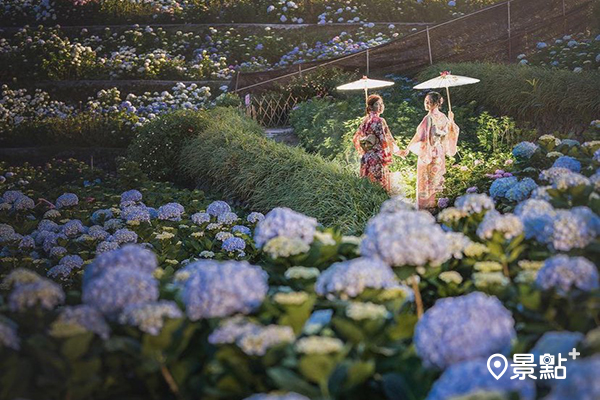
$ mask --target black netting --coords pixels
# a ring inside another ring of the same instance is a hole
[[[511,62],[515,60],[518,54],[528,51],[540,41],[545,41],[571,32],[583,30],[591,21],[592,0],[511,0],[510,2],[500,3],[466,16],[431,27],[369,50],[368,54],[371,77],[381,77],[388,73],[409,73],[430,64],[430,48],[432,62],[445,61],[480,61]],[[367,57],[366,50],[327,61],[310,62],[275,70],[238,74],[232,81],[230,89],[242,92],[271,90],[275,85],[283,83],[302,72],[307,72],[316,68],[332,66],[349,71],[366,72]]]

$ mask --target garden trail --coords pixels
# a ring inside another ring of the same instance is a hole
[[[285,144],[291,146],[297,146],[299,143],[299,138],[295,133],[293,127],[283,127],[281,128],[264,128],[265,136],[270,139],[274,140],[276,142]]]

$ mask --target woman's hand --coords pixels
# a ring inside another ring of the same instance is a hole
[[[448,112],[448,117],[451,122],[454,122],[454,113],[451,111]]]
[[[399,156],[403,158],[407,158],[406,157],[408,154],[408,150],[399,150],[395,153],[398,157]]]

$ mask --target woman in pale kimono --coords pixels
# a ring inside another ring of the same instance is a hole
[[[385,120],[380,116],[384,111],[385,107],[382,98],[377,95],[370,95],[367,101],[367,114],[361,123],[353,138],[353,144],[361,157],[360,176],[367,177],[373,182],[378,183],[389,193],[391,193],[391,183],[389,166],[392,162],[392,155],[400,151],[392,136]]]
[[[429,92],[424,101],[425,108],[428,112],[418,127],[415,135],[405,150],[399,152],[400,156],[405,157],[410,151],[418,156],[417,171],[417,207],[422,210],[436,207],[436,193],[443,191],[444,177],[446,170],[445,155],[454,156],[457,151],[457,142],[460,128],[454,123],[454,115],[450,110],[448,117],[439,110],[443,102],[442,96],[436,92]]]

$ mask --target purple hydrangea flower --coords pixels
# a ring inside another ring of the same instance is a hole
[[[228,252],[241,251],[245,249],[246,245],[245,241],[241,238],[237,237],[231,237],[226,239],[225,239],[222,244],[222,249]]]
[[[14,210],[18,211],[29,210],[34,208],[35,206],[35,202],[29,197],[24,195],[14,201],[13,206]]]
[[[246,262],[228,261],[220,263],[206,260],[201,260],[188,265],[185,269],[190,272],[189,278],[185,281],[181,296],[186,308],[186,312],[189,318],[194,321],[204,318],[225,317],[237,313],[248,314],[260,306],[268,290],[268,274],[259,267],[254,266]]]
[[[183,317],[183,314],[174,301],[161,300],[149,303],[133,304],[126,307],[119,316],[119,323],[138,327],[142,331],[155,336],[159,334],[163,327],[165,318],[175,319]]]
[[[565,255],[557,255],[546,260],[543,267],[539,270],[536,280],[536,284],[544,290],[555,289],[560,295],[566,295],[573,289],[578,289],[582,291],[591,291],[600,287],[599,277],[597,269],[593,263],[583,257],[569,257]]]
[[[48,279],[42,278],[33,282],[16,285],[10,294],[8,301],[9,309],[13,312],[22,312],[37,305],[47,310],[52,310],[58,305],[63,303],[65,299],[65,294],[60,286]]]
[[[409,265],[413,266],[438,265],[451,258],[450,244],[442,228],[436,224],[433,215],[423,211],[399,211],[394,213],[386,213],[377,215],[369,221],[365,230],[365,236],[360,246],[360,252],[362,256],[379,258],[391,266],[398,267]]]
[[[76,194],[72,193],[64,193],[64,194],[58,197],[55,203],[56,208],[59,209],[77,206],[79,202],[79,200]]]
[[[158,208],[158,219],[162,220],[177,221],[181,221],[181,216],[184,212],[184,207],[178,203],[169,203],[162,206]]]
[[[82,304],[83,305],[71,306],[67,306],[61,309],[61,313],[52,325],[73,326],[85,329],[85,330],[96,334],[103,339],[106,340],[110,337],[110,328],[101,313],[93,307]]]
[[[17,328],[18,330],[17,324],[13,322],[13,321],[3,317],[0,317],[0,347],[5,347],[10,348],[14,350],[20,350],[20,339],[18,335]]]
[[[142,193],[135,189],[133,190],[126,191],[121,194],[121,204],[126,203],[124,204],[129,204],[138,202],[142,200]]]
[[[248,235],[252,234],[250,228],[247,227],[242,225],[235,225],[234,227],[233,225],[232,232],[234,233],[238,233]]]
[[[150,222],[151,217],[149,211],[147,207],[143,205],[133,205],[124,208],[121,213],[121,218],[129,222]]]
[[[226,213],[231,212],[231,207],[224,201],[219,200],[211,203],[207,208],[207,213],[212,216],[218,217],[223,214]]]
[[[417,352],[426,366],[444,369],[458,362],[480,358],[486,358],[495,353],[508,353],[511,348],[511,343],[516,337],[512,315],[497,298],[480,292],[474,292],[464,296],[444,298],[437,301],[433,307],[427,310],[416,326],[414,340]],[[487,374],[487,370],[483,370]]]
[[[125,267],[109,269],[100,275],[88,281],[83,288],[82,299],[84,304],[92,306],[96,308],[106,316],[110,318],[114,318],[126,307],[133,304],[138,304],[151,302],[157,300],[159,296],[158,282],[150,275],[139,270]]]
[[[263,220],[265,217],[262,213],[258,212],[251,212],[246,218],[249,223],[255,224]]]
[[[218,223],[225,224],[229,225],[234,223],[239,220],[239,218],[236,213],[230,212],[226,212],[221,214],[218,216]]]
[[[534,400],[536,395],[536,389],[534,381],[530,380],[511,379],[508,373],[504,374],[501,378],[497,380],[489,373],[486,359],[490,356],[486,353],[485,358],[474,360],[465,361],[449,366],[438,380],[434,384],[425,400],[449,400],[475,393],[489,392],[509,394],[516,391],[520,396],[520,400]],[[467,347],[477,343],[468,343],[464,345]]]
[[[315,230],[318,223],[316,219],[294,211],[288,208],[277,207],[270,211],[263,220],[258,223],[256,228],[254,237],[257,247],[260,248],[271,239],[280,236],[291,238],[297,238],[308,244],[313,242]]]
[[[61,233],[67,237],[71,237],[72,238],[80,235],[81,234],[86,232],[86,228],[80,220],[70,220],[60,227]]]
[[[396,288],[400,287],[397,279],[391,267],[378,258],[369,258],[361,257],[352,260],[334,263],[326,270],[321,273],[317,280],[315,287],[316,293],[322,296],[332,295],[346,297],[355,297],[359,295],[367,288],[376,289],[381,289]]]
[[[120,244],[131,243],[136,243],[138,239],[138,235],[134,232],[130,230],[126,229],[119,229],[112,235],[111,236],[109,240]]]
[[[556,380],[552,390],[545,400],[562,400],[566,399],[573,400],[590,400],[600,398],[600,381],[598,378],[598,372],[600,369],[600,355],[595,355],[590,357],[576,360],[569,364],[568,371],[566,379]]]
[[[83,282],[84,286],[92,280],[98,277],[108,270],[119,269],[123,268],[138,271],[146,275],[151,276],[154,271],[158,266],[157,258],[153,252],[139,245],[126,245],[119,249],[103,253],[96,257],[90,265],[85,268]]]
[[[194,213],[191,217],[192,222],[197,225],[202,225],[202,224],[210,222],[211,218],[210,214],[203,212]]]

